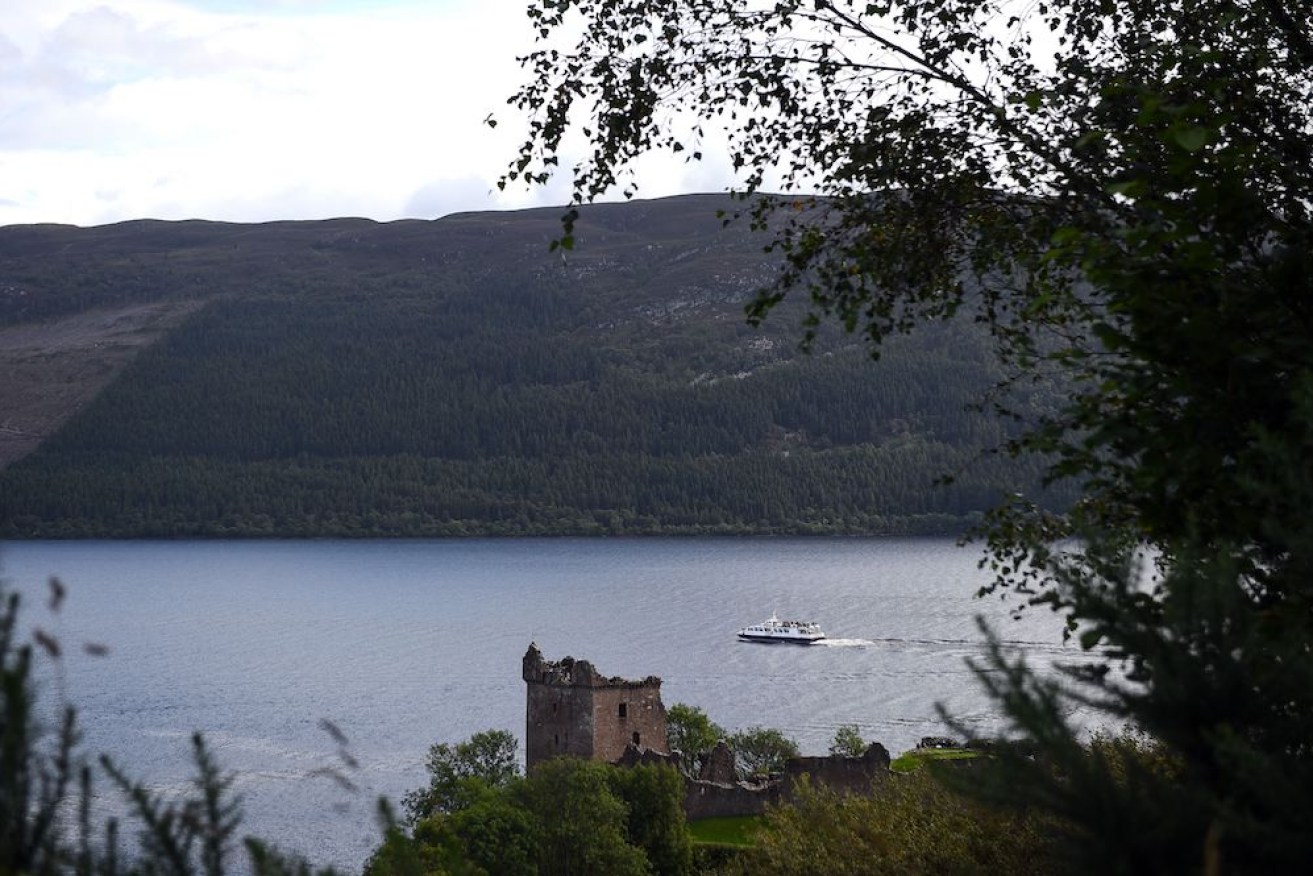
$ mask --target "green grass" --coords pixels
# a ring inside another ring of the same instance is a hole
[[[976,750],[959,748],[930,748],[908,751],[893,760],[890,765],[892,771],[900,773],[908,773],[920,768],[923,764],[934,761],[972,759],[982,756],[982,752]]]
[[[746,846],[753,845],[753,834],[764,820],[759,816],[736,816],[704,819],[689,823],[689,829],[695,843],[707,843]]]

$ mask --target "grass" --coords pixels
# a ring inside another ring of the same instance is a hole
[[[961,748],[925,748],[906,752],[893,760],[890,765],[891,770],[900,773],[908,773],[920,768],[923,764],[933,761],[973,759],[982,755],[981,751]]]
[[[695,843],[703,843],[748,846],[754,845],[753,835],[764,820],[759,816],[735,816],[703,819],[689,823],[689,829]]]

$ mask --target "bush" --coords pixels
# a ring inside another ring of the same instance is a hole
[[[783,772],[787,759],[800,755],[797,744],[776,728],[753,727],[733,734],[726,740],[735,757],[736,769],[741,779],[762,778],[771,774]]]
[[[860,757],[864,755],[868,746],[861,736],[858,726],[854,724],[846,724],[840,726],[836,731],[835,735],[829,747],[830,756],[853,757]]]
[[[814,874],[822,861],[825,872],[840,874],[974,874],[983,873],[1034,874],[1055,872],[1045,830],[1034,818],[1003,808],[985,806],[947,787],[926,769],[906,776],[892,776],[876,785],[869,796],[846,795],[813,786],[805,777],[796,785],[794,803],[770,808],[755,845],[744,851],[738,873]]]
[[[402,805],[413,824],[437,812],[451,812],[461,808],[480,795],[482,789],[504,787],[519,775],[518,739],[506,730],[488,730],[473,734],[469,739],[453,746],[443,743],[432,745],[429,750],[426,765],[430,780],[429,787],[406,793]]]
[[[684,775],[696,778],[706,756],[727,734],[722,728],[711,720],[702,709],[677,702],[667,709],[668,741],[670,749],[679,754],[679,766]]]

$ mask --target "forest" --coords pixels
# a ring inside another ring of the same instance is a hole
[[[743,307],[779,267],[759,236],[717,216],[729,199],[695,196],[586,209],[574,234],[588,245],[553,252],[560,211],[542,210],[378,224],[361,220],[243,225],[142,222],[91,229],[44,227],[0,229],[0,270],[5,278],[0,320],[9,327],[144,302],[175,300],[200,303],[190,317],[135,357],[115,379],[33,453],[0,472],[0,537],[416,536],[602,534],[860,534],[961,532],[1007,494],[1039,491],[1042,464],[1005,453],[1009,440],[1055,407],[1062,388],[1035,377],[999,390],[1006,378],[981,328],[968,319],[931,325],[887,347],[877,362],[841,330],[824,331],[809,351],[800,350],[802,311],[785,306],[760,328],[748,325]],[[1006,404],[1016,420],[995,417],[995,404]]]

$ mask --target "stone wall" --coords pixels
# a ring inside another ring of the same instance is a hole
[[[791,802],[797,779],[807,775],[813,784],[842,793],[870,795],[882,780],[893,775],[889,769],[890,759],[887,751],[881,744],[873,743],[861,758],[830,756],[789,758],[784,773],[760,784],[725,781],[723,775],[726,768],[723,762],[725,755],[729,756],[728,771],[733,776],[733,757],[721,742],[711,760],[720,755],[721,764],[714,770],[717,780],[686,779],[685,812],[689,820],[717,817],[761,815],[768,805]]]
[[[684,807],[686,818],[691,821],[715,817],[731,817],[763,814],[768,805],[777,804],[784,799],[785,786],[780,782],[774,782],[759,786],[738,783],[730,785],[686,779]]]
[[[624,753],[626,746],[632,744],[662,752],[668,751],[666,712],[660,698],[660,679],[653,676],[637,681],[600,675],[589,662],[568,657],[558,661],[546,661],[537,647],[531,644],[522,661],[522,676],[527,686],[525,748],[527,769],[553,757],[565,755],[616,762]]]
[[[810,776],[812,783],[840,792],[854,794],[870,793],[874,782],[890,775],[890,755],[883,745],[873,742],[862,757],[856,758],[837,756],[807,757],[790,758],[780,782],[790,787],[797,778],[805,774]]]
[[[656,685],[646,684],[595,688],[593,693],[594,719],[593,723],[594,757],[609,762],[618,762],[628,746],[651,749],[663,753],[668,751],[668,729],[666,712],[660,698],[659,679]]]
[[[663,763],[678,766],[669,751],[667,717],[660,695],[661,680],[653,676],[638,681],[601,676],[589,662],[568,657],[547,662],[533,643],[523,657],[522,674],[527,687],[525,750],[527,769],[554,757],[566,755],[632,766],[641,763]],[[685,808],[688,819],[762,814],[768,805],[789,801],[797,779],[807,774],[813,783],[844,793],[869,794],[889,772],[890,756],[883,746],[874,742],[862,757],[802,757],[789,759],[784,773],[758,785],[736,781],[732,754],[722,741],[708,759],[701,779],[686,779]]]
[[[593,758],[594,711],[591,688],[562,687],[546,684],[529,684],[526,713],[526,762],[529,767],[553,757],[566,755],[584,758]]]

